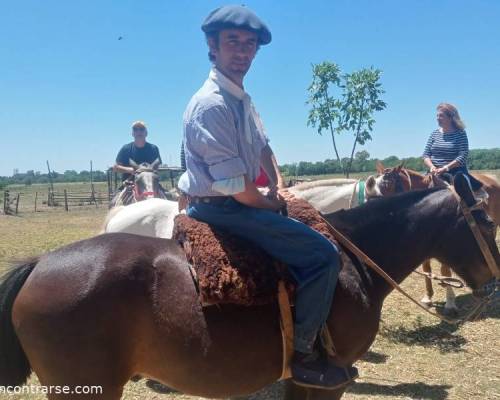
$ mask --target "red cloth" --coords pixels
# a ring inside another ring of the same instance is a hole
[[[261,166],[260,169],[260,174],[256,179],[254,182],[258,187],[267,187],[269,184],[269,178]]]

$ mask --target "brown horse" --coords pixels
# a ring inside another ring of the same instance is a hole
[[[404,168],[403,165],[391,168],[385,168],[381,162],[377,162],[377,171],[379,175],[376,177],[370,176],[366,183],[368,198],[380,196],[387,196],[411,190],[419,190],[434,187],[446,187],[443,180],[431,174],[423,175],[416,171]],[[485,204],[486,213],[493,219],[497,226],[500,225],[500,183],[493,177],[488,175],[476,173],[470,174],[482,185],[481,187],[486,193],[488,198]],[[453,315],[457,313],[458,311],[455,301],[455,295],[453,290],[450,286],[446,286],[446,302],[444,308],[444,313]],[[431,278],[425,277],[425,282],[426,292],[421,302],[427,306],[431,306],[434,292]],[[450,267],[445,264],[441,264],[440,274],[445,277],[452,277],[452,272]],[[430,260],[426,260],[422,265],[423,271],[428,274],[432,273]]]
[[[43,385],[101,385],[103,392],[92,399],[120,399],[124,384],[135,374],[151,377],[187,394],[218,398],[249,394],[277,380],[281,375],[282,352],[277,304],[249,307],[230,305],[201,307],[183,252],[175,241],[119,233],[98,236],[63,247],[10,270],[0,287],[0,385],[21,385],[33,370]],[[464,218],[454,195],[449,190],[429,189],[376,200],[354,209],[337,212],[326,217],[399,283],[426,258],[431,256],[454,266],[454,270],[476,291],[492,280],[492,276]],[[355,260],[342,268],[328,324],[337,352],[337,363],[349,365],[362,357],[370,347],[377,333],[383,301],[393,289],[370,269]],[[290,399],[340,399],[345,388],[333,391],[301,388],[288,381],[286,396]],[[473,214],[497,262],[500,258],[493,236],[492,225],[483,211],[477,210]],[[471,205],[475,200],[463,181],[457,181],[456,191]],[[67,399],[82,398],[75,394],[50,394],[49,399]]]

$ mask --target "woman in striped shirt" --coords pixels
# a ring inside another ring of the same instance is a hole
[[[437,121],[440,128],[431,133],[423,154],[424,163],[429,169],[431,173],[445,178],[446,174],[454,175],[459,172],[464,173],[468,175],[467,165],[468,151],[469,153],[468,141],[464,125],[455,106],[447,103],[442,103],[437,106]]]

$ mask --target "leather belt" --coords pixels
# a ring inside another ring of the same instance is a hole
[[[231,198],[231,196],[205,196],[201,197],[195,196],[188,196],[188,199],[189,203],[200,204],[205,204],[220,205],[224,204],[227,200]]]

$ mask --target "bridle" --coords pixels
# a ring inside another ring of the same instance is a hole
[[[403,174],[407,177],[408,181],[409,189],[407,190],[412,190],[412,183],[410,175],[406,169],[402,168],[399,170],[384,170],[383,175],[382,173],[383,177],[385,175],[394,176],[393,183],[394,181],[394,193],[397,194],[405,192],[404,185],[404,181],[401,175],[402,174]]]
[[[481,209],[485,213],[485,203],[484,199],[477,201],[473,206],[469,207],[465,201],[461,198],[452,185],[451,185],[446,182],[447,187],[454,195],[459,204],[460,209],[467,222],[486,262],[493,276],[494,277],[475,293],[480,292],[483,296],[477,306],[470,312],[469,312],[464,321],[477,317],[488,304],[500,297],[500,269],[495,260],[491,251],[482,234],[472,213],[473,210]]]
[[[461,210],[483,255],[492,274],[496,279],[497,281],[500,280],[500,269],[497,264],[489,247],[480,231],[476,221],[472,214],[472,210],[482,209],[484,212],[484,200],[482,199],[476,202],[473,206],[469,207],[463,199],[457,193],[452,185],[447,184],[447,188],[453,193],[459,204]]]
[[[349,250],[357,257],[359,261],[371,268],[394,288],[423,310],[428,313],[446,322],[454,324],[463,323],[469,320],[476,318],[488,304],[500,296],[500,270],[496,263],[490,250],[474,218],[470,211],[483,207],[482,199],[470,208],[461,197],[456,192],[452,185],[448,185],[448,189],[452,191],[458,202],[462,213],[466,220],[494,277],[479,290],[484,295],[476,306],[462,318],[450,318],[431,311],[425,307],[404,290],[379,266],[368,256],[323,217],[321,217],[329,229],[332,234],[338,242]]]
[[[402,168],[398,171],[394,171],[396,172],[395,187],[395,193],[401,193],[405,191],[404,189],[403,180],[401,176],[401,172],[405,174],[408,180],[409,190],[410,192],[412,189],[412,185],[411,178],[407,170],[403,168]]]
[[[139,192],[138,184],[134,181],[134,196],[137,201],[139,201],[143,199],[148,196],[151,196],[156,197],[157,193],[156,191],[149,191]],[[136,170],[134,175],[138,173],[146,172],[150,172],[154,173],[155,172],[153,169],[147,168],[140,168]]]

